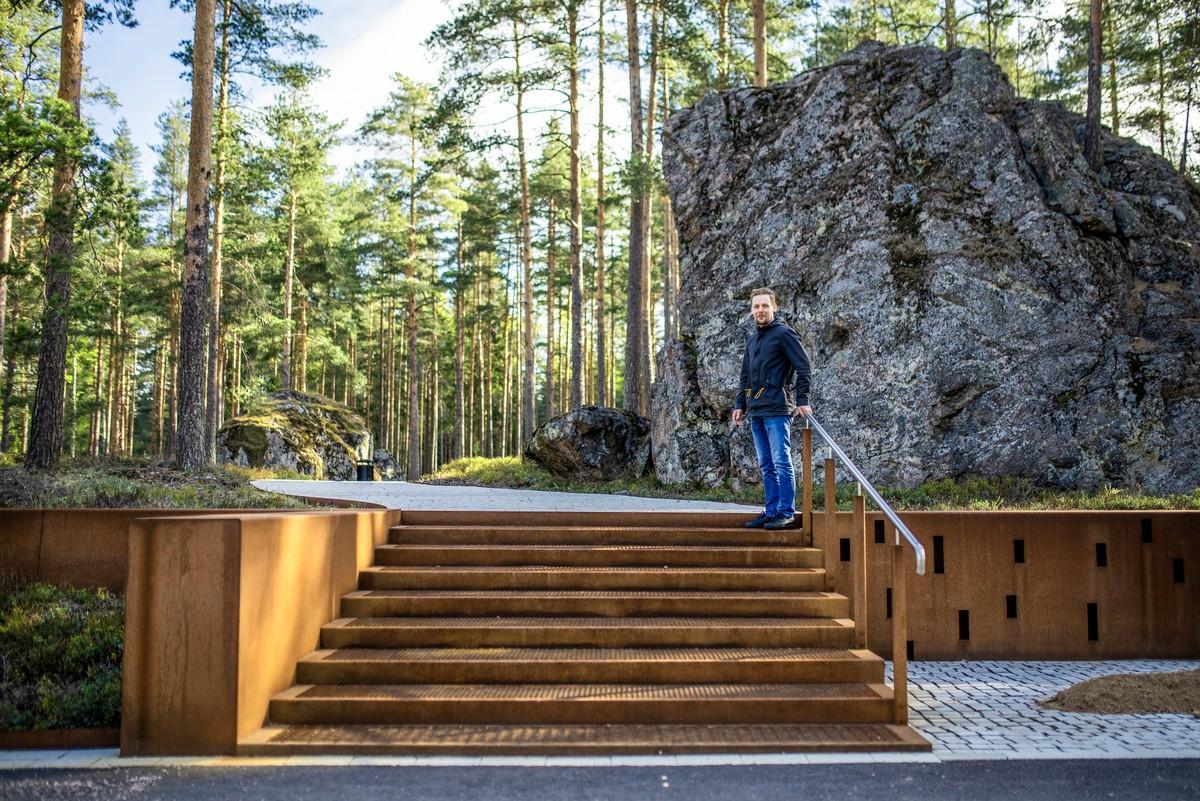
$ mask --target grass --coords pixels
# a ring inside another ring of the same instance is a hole
[[[1067,491],[1037,486],[1029,480],[1020,478],[974,479],[947,479],[925,483],[915,488],[879,488],[884,498],[897,510],[1064,510],[1181,509],[1200,510],[1200,488],[1189,494],[1160,495],[1110,487],[1085,491]],[[484,458],[472,457],[449,462],[434,473],[423,477],[427,483],[535,489],[541,490],[615,494],[739,503],[761,505],[763,501],[761,485],[707,487],[663,485],[652,475],[633,480],[587,483],[572,482],[553,475],[533,462],[517,457]],[[855,486],[842,482],[837,489],[837,509],[851,510]],[[823,490],[819,486],[815,489],[814,508],[823,509]]]
[[[104,589],[73,589],[0,578],[0,730],[24,730],[74,728],[117,728],[120,718],[124,599]]]
[[[255,508],[310,509],[315,508],[296,498],[260,490],[250,484],[251,480],[267,478],[307,478],[297,473],[223,465],[191,470],[179,470],[167,462],[147,457],[127,459],[89,459],[65,460],[52,472],[29,472],[20,465],[0,467],[0,508],[187,508],[222,509]]]

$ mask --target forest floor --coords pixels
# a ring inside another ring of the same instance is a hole
[[[878,488],[883,497],[898,510],[1072,510],[1171,509],[1200,510],[1200,488],[1189,494],[1163,495],[1110,487],[1084,491],[1070,491],[1041,487],[1022,477],[995,479],[945,479],[926,483],[916,488]],[[761,485],[707,487],[664,485],[653,476],[603,482],[575,482],[555,476],[534,463],[519,457],[473,458],[453,460],[422,479],[423,483],[587,493],[624,494],[638,496],[760,505],[763,501]],[[837,509],[852,510],[853,486],[847,482],[838,486]],[[823,494],[819,487],[815,492],[815,508],[823,509]]]
[[[274,478],[305,478],[295,473],[221,465],[195,470],[180,470],[167,461],[152,458],[64,460],[56,470],[45,472],[26,471],[22,465],[0,466],[0,508],[136,508],[223,509],[259,508],[308,509],[315,508],[299,499],[258,489],[250,483],[253,479]]]

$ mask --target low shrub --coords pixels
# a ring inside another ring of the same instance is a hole
[[[22,730],[72,728],[115,728],[119,726],[123,643],[124,598],[103,589],[75,589],[0,579],[0,730]]]

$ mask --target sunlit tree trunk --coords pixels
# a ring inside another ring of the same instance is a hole
[[[753,20],[754,58],[754,86],[764,88],[767,84],[767,53],[766,30],[766,17],[765,0],[753,0]]]
[[[517,19],[513,16],[512,29],[514,48],[514,74],[520,202],[520,220],[524,292],[524,371],[521,434],[522,443],[531,437],[536,424],[534,363],[533,296],[531,212],[524,123],[524,87],[521,63],[521,45]]]
[[[1101,96],[1101,72],[1103,60],[1102,33],[1102,0],[1090,0],[1089,41],[1086,122],[1085,135],[1085,153],[1088,163],[1094,171],[1099,171],[1103,161],[1100,120]]]
[[[598,30],[598,46],[597,61],[599,89],[597,96],[598,104],[596,210],[596,342],[596,403],[602,407],[611,401],[606,391],[607,383],[605,292],[606,269],[605,228],[605,158],[604,85],[605,35],[604,26],[605,2],[600,0],[600,12]]]
[[[45,269],[45,301],[42,317],[42,337],[37,370],[37,380],[25,465],[29,469],[49,469],[58,464],[62,448],[66,356],[71,280],[75,256],[74,227],[76,208],[76,181],[78,166],[75,156],[64,149],[55,154],[50,202],[46,215],[47,244]],[[80,114],[84,17],[84,0],[63,0],[58,98],[72,110],[72,118],[77,121]]]
[[[232,0],[221,0],[222,16],[222,34],[218,60],[219,80],[217,114],[217,141],[212,202],[213,214],[211,297],[208,351],[209,367],[207,388],[206,445],[208,463],[216,463],[215,441],[222,414],[223,359],[219,349],[221,304],[222,298],[226,151],[230,67],[229,32],[231,22]]]
[[[640,53],[638,38],[637,0],[625,0],[627,39],[630,113],[631,157],[639,167],[638,188],[633,191],[630,204],[629,263],[628,273],[624,386],[623,407],[640,414],[645,405],[642,395],[643,376],[642,369],[642,352],[646,345],[644,305],[645,265],[644,224],[644,192],[640,189],[641,179],[640,159],[645,148],[641,104]]]

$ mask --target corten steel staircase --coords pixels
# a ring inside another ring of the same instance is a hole
[[[901,673],[901,698],[884,681],[884,662],[865,648],[865,629],[850,619],[850,598],[827,590],[822,550],[811,546],[811,436],[804,431],[804,530],[773,532],[741,528],[746,515],[718,513],[405,512],[360,578],[360,589],[343,597],[341,617],[322,628],[321,649],[300,660],[296,685],[271,700],[268,726],[239,744],[239,753],[401,753],[488,754],[669,753],[735,751],[929,750],[929,744],[909,728]]]

